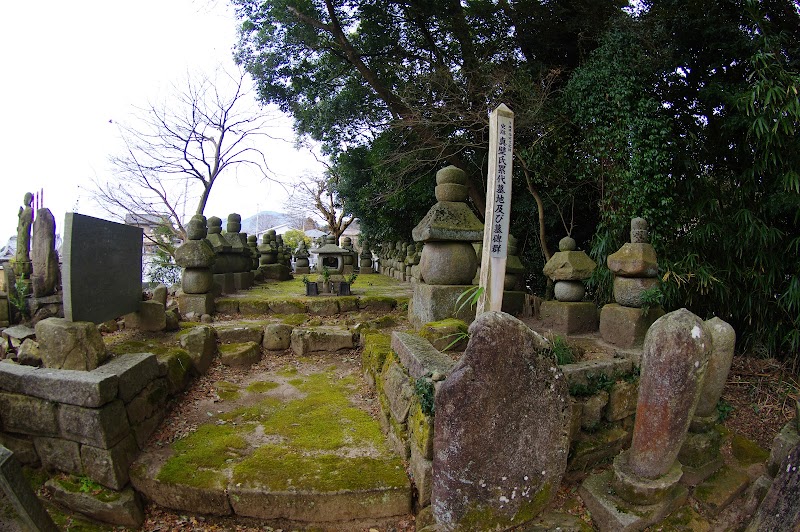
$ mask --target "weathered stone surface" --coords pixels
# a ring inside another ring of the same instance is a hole
[[[597,265],[584,251],[560,251],[553,254],[543,268],[543,273],[548,277],[554,281],[579,281],[590,278]]]
[[[781,430],[775,437],[772,444],[769,458],[767,462],[767,471],[770,476],[775,477],[778,473],[781,465],[794,447],[800,443],[800,436],[797,429],[796,420],[792,420],[784,426]]]
[[[0,476],[3,488],[17,513],[23,519],[23,523],[26,527],[41,532],[57,532],[58,530],[32,489],[19,464],[11,452],[7,449],[0,447]],[[14,530],[13,521],[10,530]]]
[[[239,313],[245,316],[262,316],[269,313],[269,302],[265,300],[250,300],[244,299],[239,302]]]
[[[705,326],[712,338],[712,348],[707,369],[698,401],[695,416],[710,417],[716,414],[716,407],[725,385],[733,357],[736,335],[733,326],[716,317],[705,321]]]
[[[107,357],[106,349],[101,336],[94,323],[88,322],[75,322],[62,318],[48,318],[37,323],[35,329],[44,365],[49,368],[90,371],[99,366]]]
[[[606,471],[597,475],[591,475],[584,481],[579,490],[580,496],[591,513],[593,524],[602,532],[622,532],[643,530],[648,526],[659,522],[684,504],[688,497],[688,490],[680,484],[673,486],[668,494],[660,501],[651,505],[633,505],[613,494],[612,479],[613,471]]]
[[[468,336],[467,334],[468,326],[464,321],[453,319],[436,322],[428,323],[423,326],[419,333],[421,337],[429,341],[437,351],[463,351],[466,347]]]
[[[610,421],[616,421],[635,414],[636,412],[638,396],[638,386],[634,383],[621,380],[615,382],[609,393],[609,398],[608,407],[606,411],[606,418]]]
[[[109,488],[117,490],[122,489],[129,481],[129,467],[138,454],[138,447],[133,434],[129,434],[124,439],[110,449],[104,449],[82,444],[80,452],[84,473],[93,480]]]
[[[0,446],[6,447],[9,450],[14,453],[15,458],[22,464],[36,467],[40,464],[40,460],[36,450],[32,439],[28,438],[13,436],[9,434],[0,433]]]
[[[14,325],[14,326],[6,328],[2,330],[2,337],[6,339],[12,339],[20,341],[15,345],[17,345],[26,339],[35,338],[36,334],[34,329],[25,325]]]
[[[279,301],[270,301],[269,306],[270,311],[277,314],[302,314],[306,313],[306,307],[302,302],[290,300],[286,300],[282,301],[278,300]]]
[[[138,424],[150,417],[158,410],[164,407],[167,397],[167,380],[164,378],[157,378],[149,383],[145,388],[128,403],[126,405],[126,410],[129,422],[132,425]]]
[[[614,303],[603,306],[600,313],[600,325],[599,329],[603,340],[621,348],[628,348],[641,346],[648,329],[665,312],[660,308],[651,308],[645,315],[640,308],[627,307]]]
[[[67,319],[73,321],[88,321],[99,323],[136,311],[141,298],[142,260],[142,228],[135,227],[102,220],[75,213],[66,213],[63,249],[63,276],[64,312]]]
[[[589,301],[584,302],[545,301],[541,303],[539,315],[541,320],[541,328],[558,332],[569,335],[593,332],[598,329],[599,315],[598,310],[594,303]]]
[[[202,294],[209,293],[213,288],[214,283],[213,274],[209,268],[187,268],[183,270],[181,281],[181,289],[186,294]]]
[[[228,325],[226,326],[219,326],[215,327],[219,341],[222,343],[237,343],[250,342],[261,343],[263,338],[263,326],[259,325]]]
[[[587,360],[561,366],[561,369],[567,382],[570,387],[574,387],[579,386],[586,387],[590,385],[590,379],[598,377],[602,375],[606,377],[610,380],[614,380],[617,376],[630,373],[633,367],[631,360],[627,359],[606,359],[604,360]]]
[[[374,296],[370,297],[362,297],[358,299],[358,308],[365,311],[382,312],[389,312],[397,306],[397,301],[392,298]]]
[[[737,497],[744,492],[749,484],[749,477],[745,472],[728,466],[724,466],[701,484],[697,486],[694,492],[694,497],[711,517],[715,516],[724,509]]]
[[[180,318],[178,310],[174,307],[173,309],[167,310],[165,314],[165,319],[166,323],[165,330],[168,331],[176,331],[180,329]]]
[[[168,291],[168,287],[163,284],[159,284],[153,288],[152,295],[152,300],[161,303],[166,309],[167,303]]]
[[[37,437],[33,439],[36,450],[45,469],[51,471],[59,471],[81,475],[83,472],[81,462],[79,444],[73,441],[69,441],[58,438]]]
[[[425,339],[413,334],[396,331],[392,333],[391,348],[397,355],[408,373],[415,379],[422,378],[429,374],[437,373],[447,376],[451,371],[455,363],[451,358],[438,351]]]
[[[614,278],[613,287],[614,298],[617,303],[626,307],[641,308],[643,304],[641,296],[644,291],[652,289],[658,286],[658,279],[654,278],[632,278],[618,276]]]
[[[22,365],[38,367],[42,365],[42,361],[39,352],[39,343],[30,339],[25,339],[17,351],[17,362]]]
[[[141,301],[137,312],[131,313],[125,315],[125,325],[126,329],[139,329],[145,331],[157,332],[166,329],[166,322],[165,307],[159,302],[152,300],[148,301]]]
[[[647,243],[626,243],[616,252],[608,256],[607,260],[607,264],[610,270],[616,275],[623,277],[632,277],[653,278],[658,276],[658,265],[655,251],[651,244]]]
[[[470,328],[471,338],[467,350],[438,391],[435,401],[434,457],[432,499],[433,512],[442,530],[482,529],[513,526],[532,519],[542,510],[556,490],[566,467],[569,439],[570,403],[565,379],[551,358],[540,353],[547,345],[523,323],[507,314],[489,311],[480,316]],[[491,434],[492,444],[487,446],[486,434]]]
[[[583,401],[581,421],[581,427],[585,430],[595,430],[601,422],[605,408],[609,399],[609,392],[601,391]]]
[[[410,451],[409,468],[414,482],[417,489],[417,501],[420,506],[426,506],[431,503],[431,499],[433,480],[433,462],[424,456],[417,446],[411,444]]]
[[[460,311],[456,312],[458,298],[473,285],[450,286],[442,285],[433,285],[425,283],[413,283],[413,291],[412,300],[409,307],[409,320],[416,329],[420,328],[426,323],[439,321],[450,318],[455,318],[471,324],[475,317],[475,309],[465,305]]]
[[[800,444],[797,444],[791,451],[781,465],[777,475],[748,528],[747,532],[758,531],[797,530],[800,525],[800,506],[798,502],[800,498]]]
[[[314,299],[307,302],[308,313],[313,315],[328,316],[332,316],[337,314],[340,312],[339,305],[336,299],[326,298],[319,299]]]
[[[98,376],[116,376],[118,380],[119,399],[127,403],[160,374],[160,369],[156,355],[149,353],[130,353],[117,356],[106,364],[96,369],[93,373]]]
[[[236,515],[273,520],[285,520],[302,523],[314,529],[317,523],[320,529],[327,528],[338,523],[348,529],[347,522],[356,519],[375,519],[405,515],[411,512],[411,487],[397,488],[379,488],[371,490],[342,490],[335,492],[299,491],[278,491],[272,492],[266,489],[229,486],[230,501]]]
[[[157,480],[158,473],[168,455],[166,451],[162,453],[143,453],[130,468],[130,480],[137,492],[141,493],[148,499],[163,507],[202,514],[221,515],[230,515],[232,511],[223,487],[199,488],[181,484],[170,484]]]
[[[721,464],[719,460],[720,454],[721,434],[716,430],[711,430],[699,433],[689,432],[687,435],[678,455],[678,459],[685,470],[690,467],[693,471],[688,476],[692,479],[682,478],[682,480],[689,485],[697,485],[715,471],[715,469],[708,471],[704,466],[708,465],[712,461],[716,463],[718,469]],[[706,474],[704,478],[698,478],[701,472]],[[684,477],[687,477],[687,471],[684,471]]]
[[[568,467],[570,471],[585,471],[617,455],[630,442],[631,433],[620,426],[612,426],[590,433],[580,433],[579,438],[574,442],[570,454]],[[581,416],[577,416],[579,421]]]
[[[462,202],[437,202],[420,222],[412,231],[412,236],[415,242],[423,241],[427,244],[433,241],[451,241],[474,242],[482,240],[483,232],[483,225],[477,218],[468,205]]]
[[[264,279],[269,279],[283,281],[291,279],[292,277],[290,268],[282,264],[268,264],[259,266],[258,271],[260,272]]]
[[[282,351],[289,348],[291,343],[292,326],[285,324],[269,324],[264,329],[263,341],[262,346],[265,350],[276,351]]]
[[[561,302],[578,302],[582,301],[585,295],[585,287],[581,281],[557,281],[554,286],[554,295],[557,300]]]
[[[397,423],[405,423],[407,418],[413,396],[413,390],[411,386],[410,380],[399,364],[393,362],[384,372],[382,376],[383,388],[388,404],[391,415]]]
[[[225,344],[220,347],[220,360],[225,365],[231,366],[248,367],[259,361],[261,357],[260,344],[255,342],[244,342],[242,343]]]
[[[208,369],[217,351],[216,336],[215,329],[206,325],[202,325],[190,329],[186,334],[182,335],[180,341],[181,347],[187,351],[192,361],[193,367],[198,374],[204,374]]]
[[[443,183],[435,186],[435,196],[437,201],[448,202],[463,202],[467,200],[468,196],[468,188],[463,185],[455,183]]]
[[[193,313],[198,316],[205,314],[211,314],[215,311],[214,298],[212,293],[191,294],[179,292],[176,296],[180,313],[184,316]]]
[[[180,245],[175,251],[175,263],[182,268],[197,268],[207,269],[215,262],[215,256],[213,250],[205,240],[189,240]]]
[[[467,285],[472,282],[478,267],[478,259],[470,242],[427,242],[423,249],[420,261],[420,274],[424,282],[430,285]],[[467,204],[453,204],[465,206]]]
[[[301,355],[313,352],[324,351],[332,352],[342,349],[351,349],[355,346],[352,333],[346,330],[323,327],[316,328],[294,328],[291,335],[291,347],[295,354]]]
[[[641,477],[653,479],[665,474],[669,471],[676,459],[695,409],[697,396],[708,361],[708,357],[711,347],[711,335],[705,330],[702,320],[687,310],[682,308],[664,316],[655,322],[647,334],[643,351],[635,428],[631,447],[629,464],[633,473]]]
[[[46,208],[37,209],[37,214],[33,226],[33,236],[31,252],[31,258],[33,265],[33,272],[31,276],[34,297],[41,297],[53,294],[58,284],[59,272],[58,256],[56,250],[56,225],[55,220],[50,210]]]
[[[5,393],[0,393],[0,418],[3,430],[7,432],[46,436],[55,436],[59,433],[56,418],[56,404],[49,401],[24,395]]]
[[[91,494],[66,488],[56,480],[50,479],[45,484],[54,501],[60,505],[98,521],[115,525],[136,528],[140,527],[144,520],[144,514],[141,502],[137,494],[130,488],[125,489],[118,493],[101,498],[95,496]]]
[[[85,408],[71,405],[60,405],[58,412],[58,421],[60,429],[60,435],[66,439],[106,449],[111,448],[119,442],[129,433],[130,429],[124,404],[118,399],[100,408],[96,409]]]

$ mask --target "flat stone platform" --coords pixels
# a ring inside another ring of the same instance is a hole
[[[355,363],[340,353],[296,358],[278,357],[270,370],[258,365],[214,383],[216,398],[196,401],[180,418],[192,430],[166,446],[150,446],[131,467],[131,479],[137,491],[160,506],[176,510],[215,515],[235,515],[256,518],[274,526],[344,530],[373,526],[411,513],[412,488],[401,459],[390,451],[376,419],[369,412],[375,407]]]

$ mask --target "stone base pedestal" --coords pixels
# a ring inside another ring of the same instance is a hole
[[[234,283],[236,290],[243,290],[251,288],[253,285],[253,276],[252,272],[249,271],[245,272],[237,272],[233,273]]]
[[[218,285],[218,290],[220,295],[226,295],[235,293],[236,289],[234,280],[233,273],[222,273],[218,274],[213,274],[213,280],[214,284]]]
[[[137,329],[145,331],[156,332],[166,330],[166,317],[164,305],[157,301],[149,300],[151,301],[143,301],[139,303],[139,308],[136,312],[127,314],[124,317],[126,329]]]
[[[713,427],[707,431],[695,433],[689,431],[679,453],[678,458],[683,468],[682,483],[693,487],[700,484],[723,466],[724,462],[720,454],[721,436]]]
[[[422,282],[413,284],[413,293],[409,308],[409,320],[416,329],[420,329],[424,324],[449,318],[454,317],[470,324],[475,319],[475,309],[467,304],[459,313],[455,312],[456,302],[460,295],[470,288],[474,288],[473,285],[431,285]]]
[[[343,265],[342,274],[345,275],[349,275],[353,273],[354,269],[353,265]]]
[[[280,264],[267,264],[269,265],[260,266],[259,269],[265,279],[283,281],[289,280],[292,278],[290,269],[284,265]]]
[[[650,309],[645,315],[641,308],[625,307],[614,303],[605,305],[600,312],[600,333],[604,341],[616,346],[623,348],[639,347],[643,345],[645,335],[650,326],[660,317],[664,315],[664,310],[659,307]]]
[[[190,313],[196,314],[198,318],[204,314],[213,314],[215,309],[213,294],[209,293],[205,294],[190,294],[178,293],[176,297],[180,314],[184,316]]]
[[[579,493],[584,503],[591,513],[593,523],[603,532],[638,531],[661,521],[685,503],[688,497],[688,489],[680,484],[674,485],[665,495],[663,499],[655,503],[646,505],[633,504],[614,494],[613,480],[615,472],[608,470],[602,473],[589,476],[580,487]]]
[[[544,301],[540,307],[541,327],[563,334],[578,334],[595,332],[598,328],[598,311],[596,305],[592,302],[574,302]]]
[[[311,273],[311,271],[310,267],[295,267],[295,274],[303,275],[307,275]]]
[[[519,291],[504,291],[501,308],[502,311],[515,316],[520,316],[523,312],[526,294],[525,292]]]
[[[372,274],[373,272],[373,271],[372,267],[361,267],[360,270],[360,274]]]

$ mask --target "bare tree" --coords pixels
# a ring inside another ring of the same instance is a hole
[[[213,78],[189,75],[180,86],[173,84],[169,95],[163,100],[138,109],[132,123],[118,125],[123,147],[120,154],[109,157],[114,176],[105,182],[95,178],[93,196],[96,202],[115,218],[124,219],[126,215],[164,220],[160,237],[148,236],[151,242],[171,254],[169,234],[184,240],[186,235],[183,223],[186,217],[187,202],[197,199],[196,214],[203,214],[212,188],[221,174],[231,168],[244,165],[251,167],[265,178],[269,178],[266,157],[252,142],[258,137],[266,135],[270,117],[255,105],[246,85],[245,72],[239,71],[234,74],[219,69]]]
[[[299,216],[306,216],[310,211],[328,226],[328,232],[334,236],[338,245],[340,237],[355,219],[351,214],[346,213],[336,191],[336,185],[338,181],[338,176],[329,166],[327,171],[324,175],[304,177],[294,185],[292,192],[286,203],[286,210]]]

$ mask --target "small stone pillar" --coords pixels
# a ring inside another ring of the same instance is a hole
[[[453,165],[436,172],[436,203],[411,233],[415,242],[425,242],[420,261],[420,282],[414,283],[412,300],[409,310],[409,319],[417,329],[426,323],[454,317],[470,323],[474,318],[474,308],[470,309],[468,305],[459,312],[455,311],[456,302],[461,294],[469,289],[478,267],[478,262],[472,243],[483,239],[483,226],[467,204],[466,174]]]
[[[596,267],[596,263],[583,251],[577,250],[577,245],[574,239],[568,236],[559,241],[559,249],[544,266],[543,273],[555,282],[554,289],[555,301],[541,302],[540,313],[542,327],[565,334],[576,334],[594,332],[598,326],[598,309],[592,301],[583,301],[585,290],[583,281],[590,278]]]
[[[368,247],[364,245],[360,254],[359,261],[359,269],[361,274],[372,274],[373,270],[372,253]]]
[[[247,235],[247,245],[250,251],[251,263],[251,272],[253,276],[254,283],[263,280],[260,276],[257,276],[259,261],[259,255],[257,247],[258,246],[257,237],[256,235]]]
[[[310,274],[309,255],[305,242],[301,239],[295,252],[295,273],[305,275]]]
[[[217,290],[222,294],[231,294],[235,292],[235,285],[232,271],[231,256],[231,244],[221,235],[222,227],[222,221],[219,217],[213,216],[207,219],[207,235],[206,239],[215,254],[215,259],[212,266],[212,270],[214,282],[217,286]]]
[[[45,297],[55,293],[59,283],[59,261],[55,246],[56,234],[55,236],[56,226],[55,220],[50,210],[46,208],[38,209],[33,225],[32,266],[32,275],[33,295],[37,298]]]
[[[195,314],[198,318],[205,314],[214,314],[214,297],[212,291],[214,280],[211,267],[215,259],[214,251],[205,239],[207,235],[206,218],[201,215],[194,215],[187,225],[187,240],[175,250],[175,260],[177,265],[183,268],[181,285],[182,291],[177,296],[179,312],[183,315]]]
[[[715,317],[705,322],[705,326],[712,338],[712,349],[697,406],[686,440],[681,448],[678,458],[683,467],[682,482],[690,486],[696,486],[721,468],[724,462],[720,453],[721,435],[716,428],[718,421],[717,404],[724,388],[733,358],[736,335],[732,326],[719,318]]]
[[[33,210],[32,208],[33,196],[30,192],[24,195],[24,207],[20,207],[18,214],[18,221],[15,263],[14,269],[17,277],[16,282],[16,288],[17,292],[27,295],[31,294],[31,286],[30,277],[32,273],[32,263],[30,255],[30,250],[31,228],[33,221]]]
[[[259,272],[264,279],[269,279],[282,281],[291,279],[291,271],[289,267],[279,263],[279,252],[276,232],[273,230],[268,230],[262,237],[262,243],[258,248],[260,255],[260,259]]]
[[[622,348],[632,348],[641,346],[648,329],[654,321],[665,313],[660,306],[650,308],[646,313],[642,311],[642,292],[658,286],[658,265],[655,250],[649,242],[648,222],[641,218],[633,218],[631,222],[630,243],[626,243],[615,253],[608,257],[607,264],[614,276],[613,292],[616,303],[604,305],[600,315],[600,334],[605,341]]]
[[[527,294],[523,287],[525,269],[518,255],[518,241],[510,232],[508,236],[506,269],[504,281],[504,291],[503,296],[502,311],[515,315],[521,315],[523,311]],[[478,259],[480,264],[480,256]]]
[[[225,238],[231,246],[231,256],[230,261],[236,290],[242,290],[250,288],[253,283],[251,268],[252,260],[246,234],[241,232],[241,216],[235,212],[228,215],[226,229]]]
[[[712,338],[701,319],[686,309],[681,309],[663,316],[652,325],[645,338],[635,425],[630,449],[622,452],[614,461],[612,470],[591,476],[583,483],[580,493],[596,524],[601,531],[638,530],[659,522],[685,502],[689,492],[679,481],[682,475],[682,467],[677,458],[697,405],[712,346]]]
[[[341,248],[348,252],[342,255],[343,259],[343,267],[342,271],[343,275],[349,275],[353,273],[355,265],[352,238],[345,236],[341,240]]]

